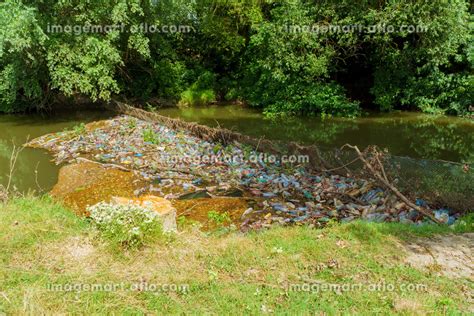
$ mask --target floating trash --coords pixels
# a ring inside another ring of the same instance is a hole
[[[389,191],[384,190],[371,181],[327,174],[313,174],[301,166],[294,168],[278,163],[265,162],[260,159],[245,159],[249,156],[248,147],[235,143],[226,146],[196,137],[185,131],[177,131],[157,123],[149,122],[126,116],[120,116],[107,121],[98,128],[87,130],[82,136],[71,138],[68,132],[42,136],[29,144],[52,151],[57,164],[73,162],[79,157],[102,163],[109,167],[117,166],[133,172],[148,182],[147,186],[135,192],[139,195],[147,192],[175,199],[186,199],[221,197],[236,197],[248,199],[252,207],[246,210],[244,227],[261,228],[272,224],[307,223],[317,226],[322,225],[332,219],[348,222],[360,218],[375,222],[396,221],[407,223],[421,223],[423,217],[416,210],[412,210]],[[443,209],[434,211],[434,216],[443,223],[452,224],[456,218]],[[429,208],[427,201],[416,199],[417,206]],[[263,153],[253,151],[249,153],[256,157],[265,157]]]

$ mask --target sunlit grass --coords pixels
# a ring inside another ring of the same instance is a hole
[[[39,314],[174,313],[258,314],[266,312],[281,314],[326,313],[331,314],[376,313],[387,314],[398,312],[407,314],[420,313],[451,314],[470,310],[466,294],[473,286],[467,279],[450,279],[414,269],[404,263],[404,253],[400,243],[415,237],[454,232],[451,228],[432,226],[415,227],[398,224],[373,224],[358,222],[343,225],[333,224],[328,228],[316,230],[304,227],[276,228],[262,232],[217,234],[202,233],[191,225],[183,227],[180,233],[166,242],[160,241],[138,250],[129,251],[112,249],[88,223],[47,198],[22,198],[13,200],[0,208],[0,311],[9,314],[34,313]],[[121,290],[113,291],[52,291],[50,286],[70,284],[124,284],[126,288],[140,282],[155,285],[186,285],[186,291],[166,291],[162,292]],[[380,290],[323,291],[318,284],[352,285],[350,284],[379,285]],[[472,223],[468,219],[465,225],[458,226],[455,232],[472,231]],[[408,291],[398,288],[402,285],[422,285],[421,289]],[[312,291],[297,290],[303,284],[312,284]],[[398,287],[392,291],[386,287],[391,285]]]

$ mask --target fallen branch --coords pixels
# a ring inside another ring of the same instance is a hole
[[[418,206],[412,202],[395,187],[389,182],[387,178],[379,173],[375,169],[366,159],[357,146],[354,146],[347,144],[342,147],[347,147],[355,150],[358,155],[360,159],[377,180],[389,189],[398,197],[409,206],[419,212],[428,217],[436,223],[441,224],[441,222],[437,219],[428,211]]]
[[[121,170],[121,171],[130,172],[131,170],[119,165],[107,163],[103,163],[91,160],[86,158],[80,157],[76,158],[76,161],[79,161],[91,163],[100,165],[106,168],[113,168]]]
[[[335,168],[322,170],[325,172],[332,172],[337,171],[341,169],[346,169],[350,174],[350,172],[347,167],[352,164],[360,160],[360,158],[358,157],[353,160],[347,163]]]

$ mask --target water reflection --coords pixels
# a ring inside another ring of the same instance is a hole
[[[189,121],[194,121],[211,126],[220,126],[257,137],[263,136],[270,139],[285,141],[294,141],[306,144],[315,144],[329,148],[339,147],[347,143],[354,144],[363,147],[370,145],[376,145],[382,148],[387,148],[393,155],[407,156],[415,158],[450,160],[460,162],[474,162],[474,121],[454,117],[432,116],[419,113],[399,112],[384,114],[373,114],[355,119],[331,118],[299,118],[265,119],[258,111],[238,106],[214,106],[203,108],[172,108],[159,110],[160,114],[175,117],[180,117]]]

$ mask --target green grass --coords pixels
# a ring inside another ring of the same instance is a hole
[[[358,222],[343,225],[333,224],[328,228],[317,230],[304,227],[276,228],[266,231],[243,234],[235,232],[224,235],[205,234],[190,226],[166,242],[160,241],[140,250],[119,252],[109,247],[87,221],[79,219],[69,211],[47,198],[16,198],[0,208],[0,314],[66,314],[124,314],[169,313],[258,314],[271,311],[277,314],[370,314],[415,313],[453,314],[468,313],[470,306],[465,294],[473,286],[467,279],[450,279],[414,269],[403,263],[404,254],[399,245],[403,239],[409,240],[415,237],[456,232],[472,231],[472,220],[454,229],[436,226],[411,227],[399,224],[374,224]],[[48,285],[83,284],[123,284],[126,288],[138,282],[144,282],[148,285],[167,284],[177,286],[188,286],[186,290],[156,292],[150,291],[51,291]],[[313,291],[296,290],[298,285],[319,283],[325,284],[346,285],[355,284],[374,285],[423,285],[415,291],[389,290],[372,291],[368,289],[347,291],[316,291],[317,287],[313,285]]]

